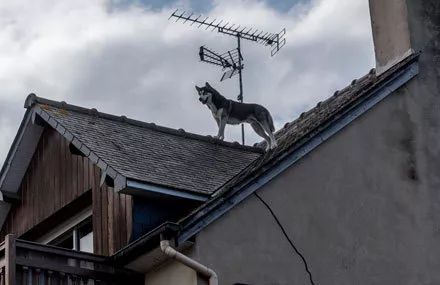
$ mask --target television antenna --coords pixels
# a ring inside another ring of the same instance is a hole
[[[286,32],[285,28],[278,33],[270,33],[255,29],[233,24],[216,19],[212,20],[207,17],[198,16],[193,13],[188,13],[185,11],[179,12],[178,8],[170,15],[169,19],[174,18],[177,23],[180,19],[184,24],[188,22],[191,26],[196,24],[197,28],[204,28],[224,34],[235,37],[237,41],[237,48],[225,52],[221,54],[213,51],[203,46],[200,47],[199,54],[201,61],[216,65],[221,66],[224,72],[220,80],[221,82],[238,74],[240,92],[236,99],[243,103],[243,91],[242,70],[244,69],[242,52],[241,51],[241,39],[247,40],[271,47],[271,56],[275,56],[286,43]],[[245,145],[244,124],[241,125],[242,140],[242,144]]]

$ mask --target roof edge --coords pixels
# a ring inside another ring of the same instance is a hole
[[[94,163],[97,167],[101,169],[101,179],[100,183],[103,184],[106,176],[111,177],[114,181],[114,187],[116,191],[118,191],[126,187],[126,177],[120,173],[101,158],[96,154],[65,127],[42,108],[33,102],[31,101],[28,102],[28,99],[33,100],[33,98],[39,98],[32,94],[25,100],[29,104],[28,106],[33,110],[35,114],[39,116],[51,127],[55,130],[78,150],[86,157]]]
[[[26,110],[26,111],[21,122],[18,130],[11,145],[11,146],[5,159],[2,167],[0,171],[0,193],[2,189],[3,191],[3,185],[5,177],[5,175],[7,175],[8,170],[14,159],[16,153],[25,133],[26,127],[30,122],[32,119],[32,111],[28,110]],[[10,191],[15,189],[6,189]]]

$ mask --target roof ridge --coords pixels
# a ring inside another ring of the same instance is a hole
[[[91,109],[67,103],[64,101],[57,101],[37,96],[33,93],[30,93],[25,100],[24,107],[28,109],[37,104],[48,105],[57,108],[90,115],[98,116],[98,117],[114,121],[126,123],[135,126],[149,129],[155,131],[162,132],[168,134],[209,143],[232,148],[257,153],[263,153],[263,149],[259,147],[253,146],[242,145],[237,142],[229,142],[216,139],[209,135],[206,136],[185,131],[183,128],[175,129],[134,119],[128,118],[124,115],[119,116],[107,113],[100,112],[95,108],[91,108]]]
[[[322,110],[322,106],[326,103],[330,102],[345,94],[350,92],[354,89],[359,89],[359,85],[365,84],[371,78],[377,78],[378,80],[374,84],[376,85],[400,68],[416,59],[421,53],[415,52],[402,60],[381,74],[377,74],[375,68],[371,68],[368,73],[358,78],[353,79],[350,83],[341,89],[334,92],[333,95],[320,101],[313,107],[306,110],[301,113],[294,119],[285,123],[282,128],[275,132],[274,134],[277,139],[280,137],[285,136],[290,129],[290,126],[294,125],[300,122],[304,119],[307,119],[310,114],[318,112]],[[264,147],[266,143],[263,139],[263,141],[255,143],[254,146]]]

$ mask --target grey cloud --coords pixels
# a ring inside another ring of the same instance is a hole
[[[0,14],[7,10],[8,22],[14,22],[13,27],[0,26],[0,41],[8,42],[9,48],[0,44],[0,61],[8,64],[0,68],[0,82],[2,86],[0,94],[0,130],[3,135],[0,141],[0,162],[4,159],[23,113],[22,105],[27,93],[32,91],[41,96],[89,107],[96,107],[101,111],[122,115],[203,134],[215,134],[216,126],[207,108],[198,102],[193,86],[208,81],[228,97],[234,99],[238,93],[237,82],[234,78],[220,84],[221,69],[200,62],[197,55],[200,44],[221,52],[235,47],[235,41],[228,37],[167,21],[167,17],[171,10],[149,10],[130,6],[120,10],[108,11],[105,1],[74,1],[60,0],[56,6],[43,1],[44,7],[35,8],[23,1],[18,0],[14,5],[0,4]],[[276,31],[285,26],[288,31],[288,43],[275,58],[270,57],[268,48],[248,42],[243,43],[245,62],[244,80],[246,101],[264,104],[273,113],[278,129],[286,122],[294,119],[303,111],[331,95],[334,91],[347,85],[353,78],[361,76],[373,66],[373,53],[367,4],[362,0],[337,0],[315,1],[299,4],[287,13],[280,13],[262,1],[214,1],[211,15],[238,23],[252,24],[270,31]],[[240,127],[227,127],[227,140],[240,140]],[[259,140],[248,127],[248,142],[252,143]],[[23,15],[32,15],[35,22],[31,29]],[[337,5],[342,11],[335,11],[332,5]]]

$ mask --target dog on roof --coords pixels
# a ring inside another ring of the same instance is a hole
[[[252,104],[242,103],[227,99],[206,82],[204,87],[195,86],[196,89],[199,96],[199,101],[210,109],[219,129],[216,138],[223,140],[224,138],[224,131],[226,124],[230,124],[234,125],[244,123],[249,123],[255,132],[267,142],[266,147],[266,151],[275,148],[277,145],[276,140],[273,134],[275,130],[272,117],[268,110],[263,106],[256,104]]]

